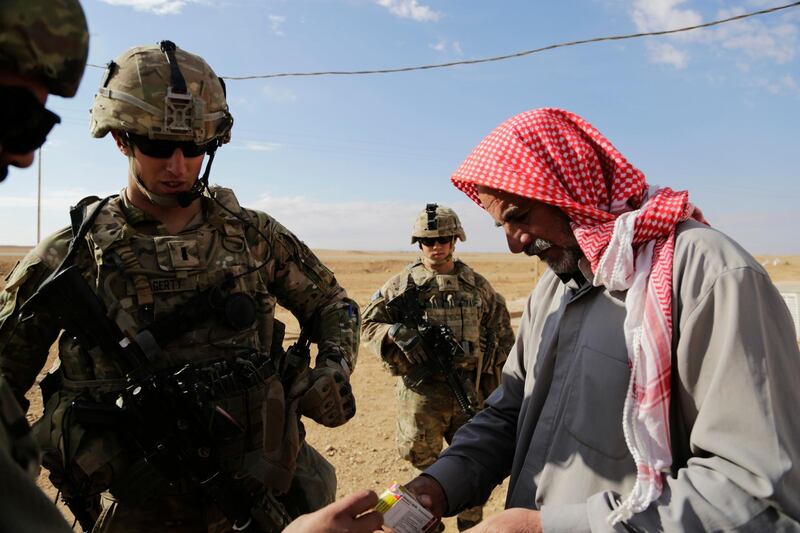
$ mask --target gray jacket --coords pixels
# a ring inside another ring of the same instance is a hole
[[[750,255],[725,235],[691,220],[678,226],[673,271],[673,338],[671,435],[673,464],[660,499],[627,522],[628,531],[800,531],[800,378],[800,356],[789,312],[764,270]],[[502,386],[487,400],[488,407],[462,428],[436,463],[426,471],[443,485],[450,505],[449,514],[483,501],[506,476],[511,475],[506,506],[541,509],[544,532],[612,531],[605,518],[634,484],[636,468],[625,444],[621,420],[629,373],[623,331],[625,292],[611,292],[587,282],[563,281],[548,271],[529,297],[515,345],[503,370]]]

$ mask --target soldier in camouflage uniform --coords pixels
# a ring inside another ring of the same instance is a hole
[[[230,189],[206,186],[216,148],[229,140],[233,121],[226,102],[224,85],[203,59],[164,41],[159,45],[131,48],[108,65],[91,112],[91,133],[98,138],[111,132],[118,148],[128,159],[128,187],[104,203],[95,198],[85,199],[73,213],[73,226],[48,237],[15,267],[0,298],[0,368],[20,402],[44,364],[51,344],[58,339],[58,385],[49,388],[44,415],[35,428],[52,481],[68,499],[91,498],[105,490],[109,500],[92,531],[231,531],[231,525],[195,483],[168,480],[132,447],[124,431],[80,420],[73,403],[76,399],[98,405],[110,404],[127,383],[115,357],[96,349],[88,350],[70,335],[59,335],[62,327],[45,308],[32,315],[23,306],[63,263],[75,264],[104,305],[109,318],[132,340],[146,327],[153,328],[207,288],[219,296],[212,315],[185,325],[178,336],[159,348],[147,371],[161,372],[191,363],[209,371],[248,364],[259,377],[256,384],[214,399],[247,432],[219,443],[219,454],[226,468],[258,503],[258,513],[267,531],[280,531],[292,516],[315,510],[334,500],[336,482],[333,467],[304,441],[300,414],[333,428],[346,422],[356,411],[348,376],[355,364],[359,339],[359,312],[332,274],[304,244],[268,214],[241,207]],[[283,369],[283,325],[273,317],[277,303],[291,310],[318,351],[314,366],[284,387],[286,376],[268,369]],[[198,178],[205,154],[208,158],[204,174]]]
[[[453,258],[456,239],[465,240],[465,233],[453,209],[429,203],[414,222],[411,243],[419,242],[421,257],[387,282],[373,296],[364,313],[362,332],[365,341],[381,359],[388,370],[397,377],[397,417],[396,440],[400,456],[422,471],[435,461],[442,449],[442,439],[450,440],[457,429],[467,421],[443,379],[434,375],[418,385],[411,385],[407,375],[426,359],[417,331],[403,324],[403,316],[392,302],[402,297],[411,283],[419,289],[419,308],[430,323],[448,325],[464,348],[465,356],[454,363],[468,387],[468,393],[481,403],[499,384],[501,369],[514,340],[510,319],[503,297],[494,290],[486,279],[459,260]],[[458,514],[459,530],[467,529],[482,520],[482,507],[476,507]]]
[[[85,16],[77,0],[56,0],[49,2],[38,0],[3,0],[0,5],[0,125],[0,182],[7,176],[8,166],[27,167],[32,163],[34,151],[43,144],[51,128],[60,121],[60,117],[43,107],[49,93],[70,98],[75,95],[84,70],[88,51],[88,34]]]
[[[8,166],[27,167],[32,163],[34,150],[43,144],[51,128],[59,121],[58,116],[44,108],[49,93],[71,98],[76,92],[85,67],[88,49],[88,30],[84,14],[78,0],[3,0],[0,4],[0,182],[7,176]],[[32,436],[24,413],[7,382],[0,375],[0,485],[3,495],[0,499],[0,531],[23,533],[69,533],[71,529],[58,510],[35,483],[40,467],[40,452]]]

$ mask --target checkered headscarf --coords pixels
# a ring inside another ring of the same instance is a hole
[[[544,108],[521,113],[502,123],[477,146],[451,177],[452,183],[480,205],[475,185],[484,186],[559,207],[569,218],[578,243],[590,264],[596,286],[604,285],[610,290],[627,290],[625,332],[631,376],[622,419],[626,442],[637,467],[637,480],[631,493],[608,518],[613,523],[626,520],[658,498],[663,488],[663,472],[671,466],[669,418],[672,323],[672,267],[676,224],[691,218],[705,222],[701,213],[688,202],[688,192],[647,186],[644,174],[628,162],[598,130],[577,115],[560,109]]]

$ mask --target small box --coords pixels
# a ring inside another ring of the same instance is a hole
[[[385,525],[390,527],[397,533],[429,533],[434,531],[438,520],[423,506],[401,485],[395,482],[379,496],[379,503],[375,506],[375,510],[383,514]]]

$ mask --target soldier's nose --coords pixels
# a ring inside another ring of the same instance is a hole
[[[180,148],[176,148],[170,157],[168,161],[167,169],[171,172],[176,175],[181,175],[185,173],[187,169],[186,160],[184,154]]]

